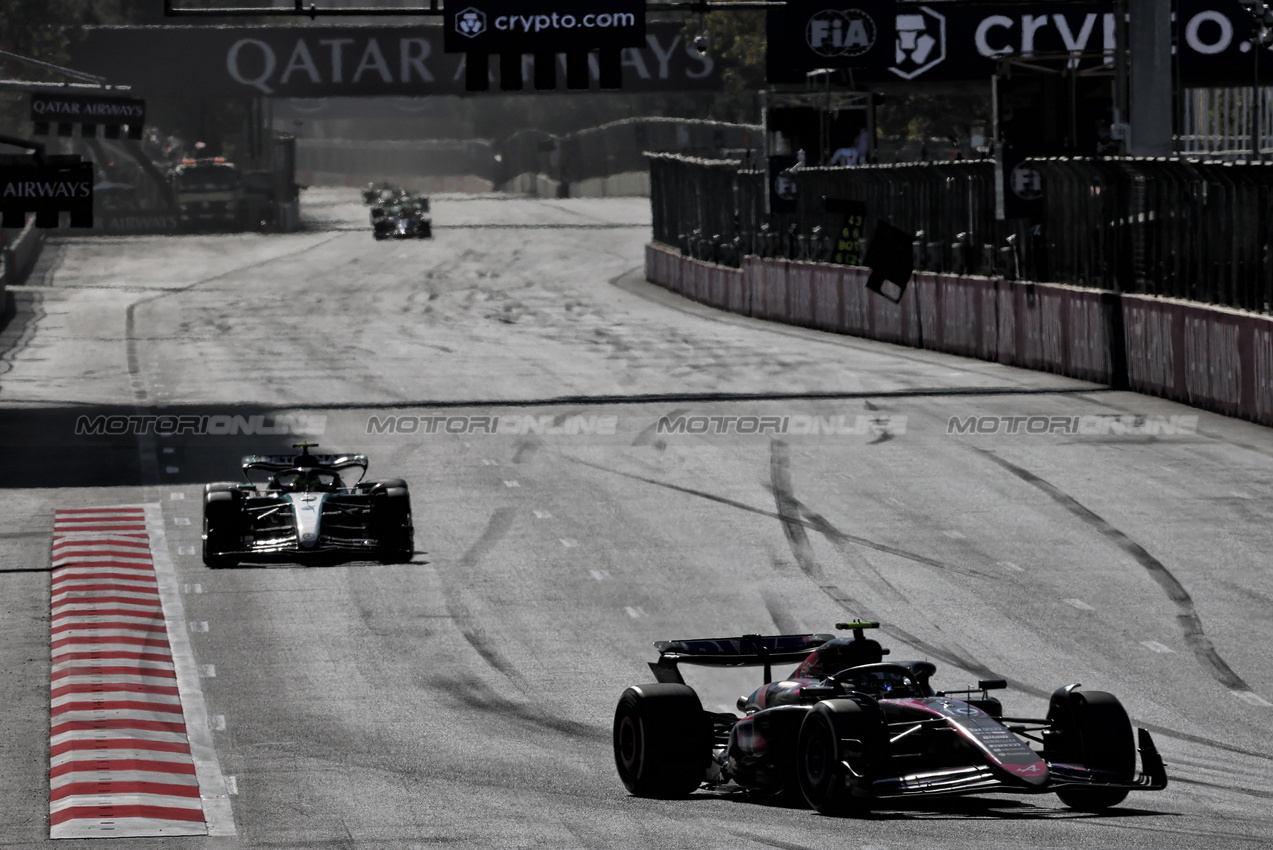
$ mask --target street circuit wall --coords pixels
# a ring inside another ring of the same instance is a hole
[[[1273,318],[1162,297],[1131,295],[1063,285],[917,272],[897,305],[865,289],[869,269],[748,256],[739,269],[696,260],[658,243],[646,247],[646,279],[700,303],[748,316],[1060,374],[1157,396],[1273,426]]]

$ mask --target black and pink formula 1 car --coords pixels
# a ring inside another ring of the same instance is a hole
[[[928,661],[883,662],[888,651],[863,633],[879,623],[853,622],[836,626],[854,631],[852,639],[820,634],[740,637],[656,642],[660,657],[649,665],[659,683],[629,687],[622,695],[614,718],[613,743],[618,774],[632,795],[675,799],[701,788],[792,795],[825,814],[862,814],[895,798],[985,792],[1054,793],[1070,808],[1093,813],[1114,806],[1135,790],[1161,790],[1168,784],[1165,766],[1147,730],[1134,733],[1127,712],[1113,695],[1068,685],[1053,692],[1045,719],[1007,717],[990,691],[1007,687],[1003,680],[982,680],[975,691],[937,692],[928,683],[936,668]],[[683,681],[677,665],[764,666],[766,684],[737,702],[741,714],[704,712],[696,692]],[[772,664],[800,662],[787,679],[771,682]],[[1142,771],[1135,769],[1139,749]]]

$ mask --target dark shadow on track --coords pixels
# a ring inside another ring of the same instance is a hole
[[[897,799],[879,802],[874,810],[861,815],[837,818],[848,823],[856,821],[874,821],[965,820],[976,819],[1015,820],[1092,819],[1105,820],[1150,817],[1180,817],[1178,813],[1143,809],[1127,806],[1116,806],[1100,813],[1089,813],[1070,809],[1057,802],[1053,806],[1036,804],[1021,798],[1003,798],[969,796],[920,799]],[[754,805],[797,810],[809,808],[799,792],[786,792],[774,795],[754,795],[743,791],[713,795],[701,794],[691,796],[689,800],[721,799]],[[810,810],[810,817],[825,817]],[[734,833],[743,837],[754,838],[743,833]]]
[[[362,569],[376,567],[426,566],[432,563],[421,556],[428,554],[421,550],[416,550],[411,561],[397,563],[387,563],[375,559],[355,558],[342,558],[336,555],[317,557],[294,557],[289,560],[281,556],[269,560],[259,559],[248,559],[231,566],[209,567],[215,571],[241,570],[320,569],[339,567],[352,567]]]
[[[103,487],[189,484],[241,479],[240,461],[243,454],[291,454],[293,442],[314,438],[294,433],[272,433],[291,428],[284,412],[264,406],[172,405],[162,409],[125,405],[41,406],[0,408],[0,489]],[[179,465],[169,460],[165,448],[181,452]],[[331,447],[339,451],[358,447]]]

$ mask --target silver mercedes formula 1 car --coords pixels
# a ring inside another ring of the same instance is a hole
[[[210,567],[232,567],[243,561],[284,559],[306,562],[372,559],[387,563],[407,563],[414,553],[414,534],[408,486],[402,479],[363,481],[369,464],[365,455],[321,455],[308,452],[317,443],[296,443],[299,455],[252,455],[242,458],[242,470],[247,483],[219,482],[204,486],[203,561]]]
[[[1046,718],[1009,717],[989,691],[1006,687],[1004,680],[982,680],[976,689],[940,692],[928,683],[936,668],[930,661],[883,662],[888,650],[863,635],[879,623],[851,622],[836,627],[854,630],[852,640],[827,634],[731,637],[657,642],[659,661],[649,663],[658,683],[627,688],[618,703],[612,732],[618,775],[632,795],[670,799],[686,796],[700,787],[760,795],[787,795],[827,814],[861,814],[899,798],[995,792],[1054,793],[1070,808],[1093,813],[1119,803],[1132,791],[1162,790],[1168,782],[1164,763],[1146,729],[1135,734],[1127,713],[1113,695],[1069,685],[1054,691]],[[765,667],[765,684],[737,701],[742,714],[705,712],[696,693],[681,679],[679,664]],[[771,682],[771,664],[799,663],[787,678]],[[1143,771],[1135,770],[1138,749]]]

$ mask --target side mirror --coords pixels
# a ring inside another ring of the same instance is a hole
[[[1006,689],[1007,685],[1006,680],[1002,679],[989,679],[985,680],[979,680],[977,687],[984,691],[1002,689]]]

